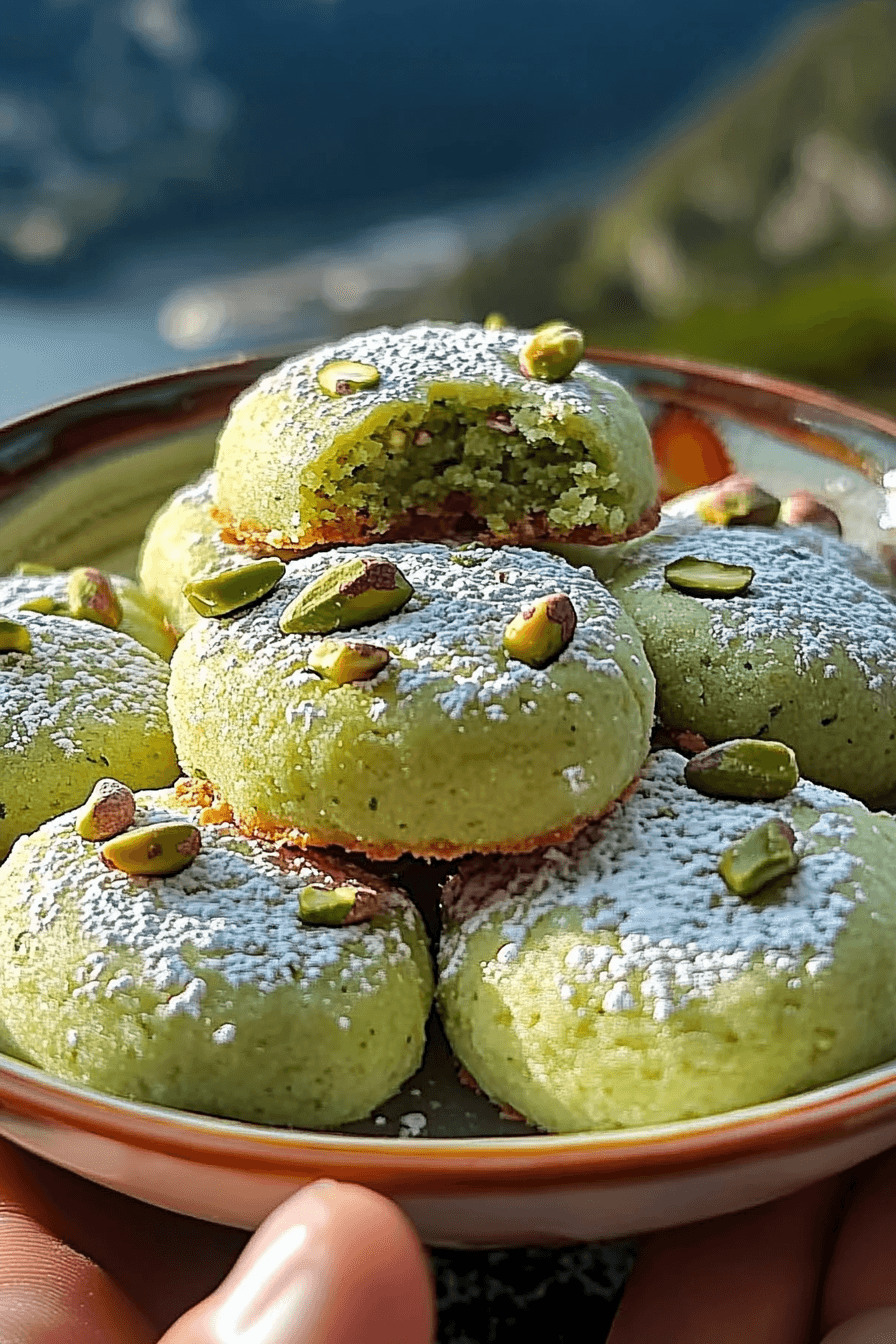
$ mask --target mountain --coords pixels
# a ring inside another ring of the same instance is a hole
[[[786,16],[806,7],[812,0],[727,0],[723,17],[715,0],[676,0],[675,5],[634,5],[624,0],[443,0],[433,6],[422,0],[29,0],[29,4],[0,3],[0,276],[27,284],[77,270],[86,256],[102,264],[104,244],[144,233],[196,234],[275,214],[294,235],[294,250],[323,245],[378,220],[429,213],[472,197],[510,194],[540,175],[564,176],[587,164],[600,173],[647,139],[716,74],[761,45]]]
[[[792,31],[778,50],[659,147],[609,199],[546,219],[468,265],[461,274],[401,304],[364,315],[366,320],[403,320],[422,315],[476,318],[495,308],[525,326],[559,315],[576,322],[595,343],[674,352],[778,371],[896,407],[896,83],[891,72],[896,43],[896,4],[891,0],[862,0],[824,11]]]

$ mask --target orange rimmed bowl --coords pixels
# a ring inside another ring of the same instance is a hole
[[[896,1061],[799,1096],[702,1119],[646,1128],[563,1136],[538,1134],[460,1085],[441,1032],[435,1026],[421,1072],[367,1122],[324,1133],[255,1126],[124,1101],[61,1082],[24,1063],[0,1056],[0,1134],[52,1161],[129,1195],[191,1215],[250,1228],[297,1187],[324,1176],[360,1181],[398,1200],[430,1245],[479,1246],[594,1241],[705,1218],[777,1197],[896,1145]],[[21,556],[64,566],[90,561],[121,570],[133,564],[145,523],[168,495],[211,463],[216,430],[232,398],[280,357],[234,360],[114,387],[34,413],[0,429],[0,573]],[[634,392],[650,424],[667,495],[741,469],[781,495],[803,487],[826,500],[841,517],[846,537],[885,555],[896,512],[887,487],[896,484],[896,421],[814,390],[748,372],[602,350],[591,354]],[[417,871],[418,895],[431,917],[435,886]]]

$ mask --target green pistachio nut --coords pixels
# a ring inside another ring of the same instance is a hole
[[[799,782],[799,772],[795,752],[783,742],[754,739],[734,739],[711,747],[697,754],[687,762],[684,773],[687,784],[700,793],[713,797],[773,800],[786,796]]]
[[[723,852],[718,865],[718,871],[729,889],[737,895],[747,897],[752,896],[777,879],[795,872],[800,862],[795,852],[796,837],[791,827],[780,818],[772,818],[753,829],[745,836]]]
[[[741,595],[747,592],[755,576],[755,572],[752,567],[725,564],[704,559],[694,556],[684,556],[665,566],[664,575],[666,582],[678,591],[694,596],[726,598]]]
[[[49,595],[42,595],[29,600],[19,605],[18,610],[45,615],[58,614],[68,614],[68,608],[56,599]]]
[[[221,617],[260,600],[274,589],[286,572],[286,565],[276,557],[250,563],[187,583],[182,591],[192,607],[203,617]]]
[[[320,576],[310,582],[282,613],[279,626],[283,633],[329,634],[337,630],[351,629],[384,619],[400,610],[413,594],[413,588],[399,568],[390,561],[378,556],[366,554],[333,565]]]
[[[29,630],[25,625],[8,618],[0,618],[0,653],[12,652],[27,653],[31,651],[32,644]]]
[[[381,377],[375,366],[355,361],[332,361],[322,366],[317,375],[317,382],[320,389],[326,394],[333,397],[345,396],[356,392],[371,390],[378,386]]]
[[[107,841],[99,852],[107,867],[122,871],[131,876],[171,876],[183,870],[193,862],[201,848],[201,834],[198,827],[188,822],[173,821],[129,830]]]
[[[741,475],[733,475],[698,493],[694,501],[694,511],[700,519],[710,525],[723,526],[774,526],[778,519],[781,503],[779,499],[765,490],[749,478]]]
[[[449,557],[451,562],[460,566],[470,568],[480,565],[488,558],[490,553],[481,546],[475,543],[465,543],[453,549]]]
[[[120,627],[122,616],[121,604],[108,576],[98,569],[91,567],[81,567],[70,571],[67,587],[67,597],[69,613],[75,619],[87,620],[112,629]]]
[[[563,593],[556,593],[539,600],[521,610],[505,628],[502,644],[508,657],[540,669],[552,662],[570,644],[575,632],[577,621],[576,612],[568,596]]]
[[[97,782],[87,800],[77,814],[75,828],[79,835],[89,841],[105,841],[124,832],[132,825],[136,812],[135,796],[129,787],[117,780],[110,778],[103,778]]]
[[[343,885],[332,888],[316,885],[307,885],[299,894],[299,911],[302,922],[306,924],[336,927],[341,927],[346,923],[354,908],[357,892],[353,886]]]
[[[388,650],[376,645],[359,642],[325,639],[315,643],[309,653],[307,666],[327,680],[342,685],[357,681],[371,680],[388,665],[391,656]]]
[[[842,536],[842,527],[837,513],[828,505],[816,497],[805,491],[798,491],[782,500],[780,514],[780,521],[790,526],[814,526],[838,536]]]
[[[11,574],[18,576],[48,576],[59,572],[56,568],[50,565],[38,562],[22,561],[15,565]]]
[[[483,321],[483,328],[486,330],[499,330],[506,329],[509,324],[504,314],[498,311],[494,311],[487,314]]]
[[[558,323],[552,323],[538,330],[521,352],[519,361],[521,371],[524,376],[550,382],[560,381],[570,375],[584,354],[584,338],[582,332],[572,327]]]

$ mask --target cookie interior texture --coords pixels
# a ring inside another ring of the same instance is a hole
[[[202,825],[202,848],[190,867],[169,878],[135,878],[104,866],[97,845],[78,836],[70,812],[20,841],[0,871],[0,1040],[3,1050],[69,1080],[123,1097],[256,1122],[321,1127],[363,1117],[398,1088],[420,1063],[432,990],[430,957],[421,919],[406,896],[381,884],[380,908],[370,920],[344,927],[310,927],[300,919],[299,896],[306,884],[339,882],[308,855],[284,864],[277,848],[251,841],[226,824]],[[199,816],[172,791],[138,794],[137,826]]]
[[[216,464],[218,513],[240,539],[299,547],[377,537],[473,537],[526,541],[540,537],[612,538],[653,525],[656,481],[648,430],[627,391],[583,360],[570,378],[554,384],[523,377],[518,354],[528,337],[518,332],[422,323],[405,329],[371,331],[289,361],[259,381],[236,402],[220,437]],[[362,361],[380,372],[379,386],[340,397],[328,396],[318,385],[319,370],[336,360]]]
[[[633,798],[565,849],[520,859],[470,860],[446,889],[448,919],[440,953],[440,1008],[458,1057],[488,1094],[549,1130],[570,1131],[645,1125],[711,1114],[796,1093],[873,1065],[896,1054],[896,1030],[890,1004],[896,988],[896,908],[892,896],[896,825],[891,817],[869,812],[850,798],[804,782],[778,803],[744,803],[705,798],[684,785],[682,756],[668,751],[653,758]],[[748,900],[730,893],[716,871],[721,851],[773,815],[782,818],[797,832],[800,868]]]

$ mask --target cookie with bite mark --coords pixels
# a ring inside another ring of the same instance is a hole
[[[657,483],[650,438],[641,416],[627,391],[584,358],[555,382],[532,374],[542,368],[526,361],[533,333],[423,322],[400,329],[378,328],[295,357],[262,378],[236,401],[219,438],[215,476],[215,512],[229,540],[299,553],[319,545],[378,543],[387,539],[450,540],[531,544],[539,539],[600,544],[639,535],[655,526]]]

